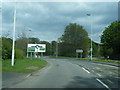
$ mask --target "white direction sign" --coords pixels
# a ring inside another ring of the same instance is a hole
[[[76,52],[78,53],[82,53],[84,51],[81,49],[77,49]]]
[[[28,44],[27,51],[28,52],[46,52],[46,44]]]

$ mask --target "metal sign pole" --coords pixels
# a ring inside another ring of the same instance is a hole
[[[76,59],[77,57],[77,51],[76,53]]]
[[[43,52],[41,52],[41,57],[43,57]]]
[[[78,59],[78,52],[76,56]]]
[[[27,59],[28,57],[28,44],[27,46]]]
[[[32,57],[32,51],[31,53],[31,59]]]
[[[82,57],[82,51],[81,53],[81,59]]]

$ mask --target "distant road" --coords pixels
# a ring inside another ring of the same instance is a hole
[[[110,88],[118,88],[118,78],[120,78],[116,75],[118,75],[117,69],[118,70],[116,67],[98,64],[85,61],[80,61],[65,59],[55,59],[43,58],[49,62],[49,66],[48,66],[37,72],[33,74],[26,79],[21,82],[11,86],[10,88],[108,88],[106,89],[111,90]]]

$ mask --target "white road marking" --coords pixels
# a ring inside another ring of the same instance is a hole
[[[27,78],[32,75],[30,74],[25,77]]]
[[[104,64],[96,63],[99,65],[111,67],[115,68],[119,68],[116,66],[115,66]],[[96,64],[95,62],[94,64]]]
[[[109,83],[113,83],[111,80],[107,79],[107,80]]]
[[[96,78],[96,80],[109,90],[111,90],[107,85],[100,80]]]
[[[101,77],[102,75],[98,73],[96,73],[97,75]]]
[[[89,71],[82,67],[82,69],[86,71],[87,73],[91,73]]]

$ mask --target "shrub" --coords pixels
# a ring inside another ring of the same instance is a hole
[[[20,50],[21,49],[16,49],[15,52],[15,58],[17,59],[21,59],[25,57],[25,55],[24,51]]]

